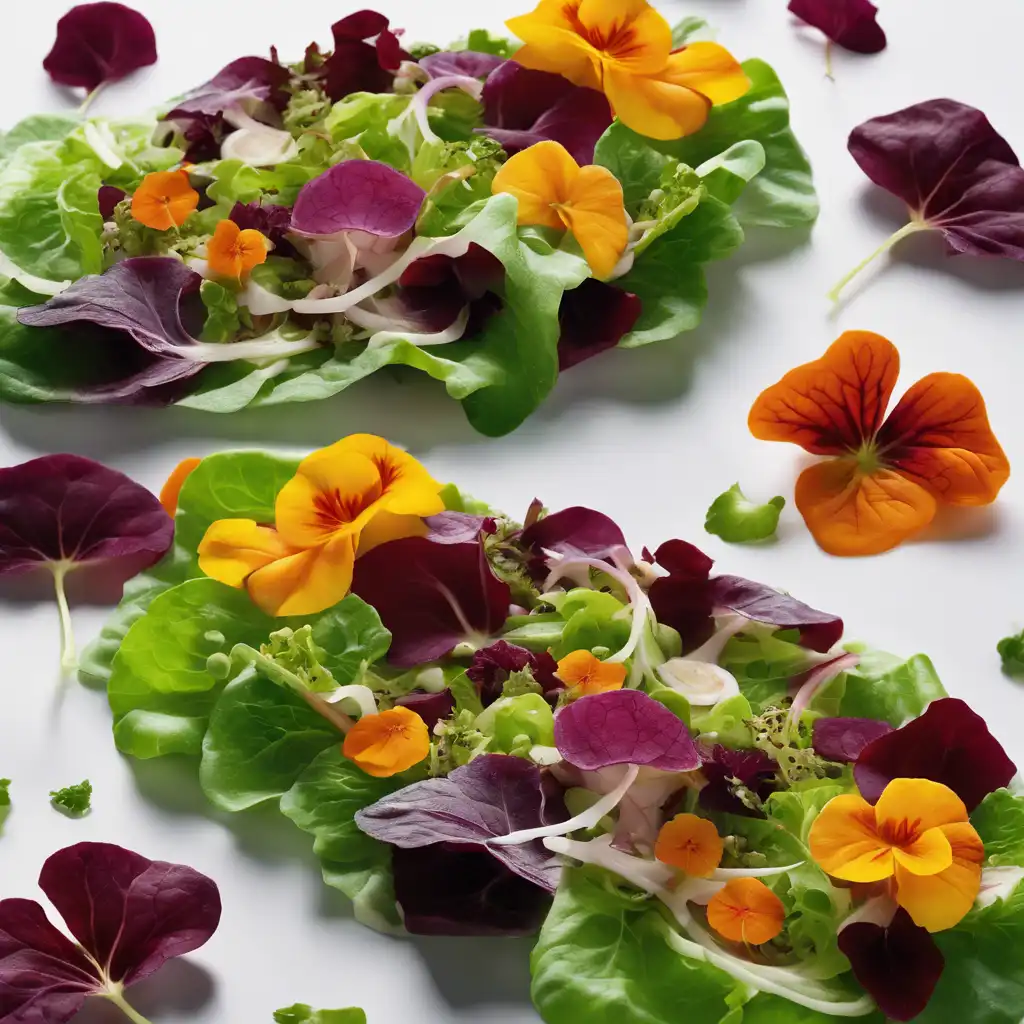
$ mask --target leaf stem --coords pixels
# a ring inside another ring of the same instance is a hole
[[[838,302],[841,293],[845,287],[871,263],[877,258],[884,254],[902,239],[918,231],[927,229],[927,225],[919,221],[912,220],[897,231],[891,236],[877,249],[842,278],[828,294],[828,298],[833,302]]]
[[[120,988],[114,989],[113,988],[102,994],[103,998],[107,999],[119,1008],[133,1024],[151,1024],[151,1022],[131,1006],[124,997],[123,992]]]
[[[61,562],[52,566],[55,587],[55,591],[61,627],[61,668],[66,673],[72,673],[77,667],[77,654],[70,612],[65,590],[65,580],[69,567],[67,563]]]
[[[78,112],[80,116],[84,117],[94,101],[103,89],[106,83],[102,82],[88,93],[82,103],[78,108]]]
[[[827,39],[825,46],[825,76],[831,81],[835,81],[833,70],[832,58],[833,50],[833,44],[831,39]]]

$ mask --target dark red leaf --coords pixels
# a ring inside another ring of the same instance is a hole
[[[90,92],[105,83],[119,79],[142,67],[155,63],[157,59],[155,34],[151,25],[144,15],[122,4],[113,2],[99,2],[75,6],[58,21],[56,41],[43,62],[43,67],[54,81],[62,85],[83,88]]]
[[[428,539],[435,543],[446,544],[475,542],[482,532],[488,533],[493,531],[486,529],[486,524],[494,522],[486,517],[451,511],[446,511],[425,518],[425,522],[429,530]]]
[[[388,18],[374,11],[362,10],[347,16],[333,25],[334,52],[318,64],[314,58],[315,71],[324,77],[324,87],[330,99],[335,102],[354,92],[387,92],[391,90],[394,72],[403,60],[412,59],[401,47],[396,34],[389,27]],[[307,50],[306,67],[311,72],[310,54]],[[376,43],[368,42],[375,37]]]
[[[648,561],[652,561],[664,568],[673,576],[698,582],[708,580],[714,561],[694,545],[680,539],[675,539],[662,543],[652,555],[645,549],[644,554]]]
[[[184,161],[194,163],[199,163],[219,159],[224,138],[232,129],[220,112],[212,115],[204,114],[193,114],[182,118],[179,124],[185,146]]]
[[[931,703],[922,715],[894,731],[874,740],[863,749],[854,766],[855,780],[864,798],[875,803],[888,783],[895,778],[923,778],[942,783],[958,794],[970,812],[992,791],[1007,786],[1016,773],[1016,768],[997,739],[990,733],[984,720],[959,698],[942,698]]]
[[[488,706],[502,696],[504,684],[512,673],[529,669],[534,679],[541,687],[546,697],[556,698],[558,692],[564,689],[564,684],[556,677],[557,663],[548,651],[536,653],[503,640],[499,641],[474,653],[467,675],[476,687],[484,706]]]
[[[431,732],[437,723],[450,717],[455,709],[455,701],[449,689],[434,693],[413,693],[399,698],[395,701],[396,705],[408,708],[421,717]]]
[[[230,212],[230,219],[243,230],[257,230],[274,243],[276,255],[294,255],[295,251],[285,237],[291,226],[291,210],[286,206],[255,201],[246,204],[236,203]]]
[[[118,187],[109,185],[101,185],[98,191],[98,202],[100,214],[106,222],[113,218],[116,206],[127,197],[127,193]]]
[[[925,1009],[944,969],[944,957],[928,931],[914,924],[909,914],[901,907],[887,928],[870,922],[857,922],[844,927],[838,934],[839,949],[849,958],[855,978],[876,1002],[887,1020],[910,1021]]]
[[[874,740],[891,732],[892,728],[887,722],[864,718],[851,718],[836,717],[815,719],[812,726],[813,746],[816,753],[831,761],[851,763],[856,761],[866,746]]]
[[[877,7],[868,0],[790,0],[789,11],[808,24],[818,29],[839,46],[854,52],[868,54],[880,52],[886,45],[885,33],[876,21]]]
[[[605,560],[618,550],[627,548],[625,538],[620,528],[607,515],[582,506],[574,506],[541,518],[521,532],[521,544],[534,555],[530,567],[535,578],[542,579],[546,574],[545,552],[549,551],[567,558],[582,557]]]
[[[506,63],[505,58],[492,54],[466,50],[444,51],[423,56],[418,62],[431,78],[454,76],[485,78]]]
[[[735,793],[737,787],[748,789],[763,802],[776,788],[778,764],[761,750],[735,750],[717,744],[701,750],[701,770],[708,783],[700,791],[698,803],[707,810],[732,813],[744,816],[761,816],[758,811],[744,803]]]
[[[254,116],[265,106],[281,109],[287,104],[288,95],[284,88],[291,79],[288,68],[260,57],[249,56],[237,59],[223,68],[210,80],[187,93],[177,101],[175,106],[163,119],[184,122],[197,115],[211,117],[233,110],[241,109]]]
[[[558,344],[559,370],[563,371],[615,346],[634,326],[642,311],[642,302],[637,295],[593,278],[588,278],[579,287],[563,293],[559,311],[560,333]]]
[[[482,543],[437,544],[425,538],[415,537],[394,541],[375,548],[357,560],[351,591],[374,607],[393,637],[387,660],[398,666],[411,667],[446,655],[462,641],[479,641],[499,631],[506,619],[511,601],[510,588],[491,573]]]

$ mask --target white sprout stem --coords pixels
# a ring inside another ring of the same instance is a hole
[[[321,698],[329,704],[336,704],[346,699],[351,700],[358,705],[361,716],[375,715],[379,711],[374,693],[368,686],[361,684],[349,684],[338,688]]]
[[[876,259],[884,254],[905,237],[922,230],[928,230],[928,224],[913,219],[888,238],[883,244],[855,267],[840,280],[828,294],[828,298],[834,303],[838,302],[841,294],[845,287]]]
[[[478,79],[467,76],[453,75],[434,79],[423,86],[414,97],[411,104],[418,128],[425,142],[435,143],[442,140],[430,127],[427,109],[430,99],[437,93],[450,88],[459,88],[478,101],[482,97],[483,85]]]
[[[61,629],[61,668],[66,673],[74,672],[77,667],[77,654],[70,612],[65,589],[65,579],[70,567],[68,562],[58,562],[51,566],[55,587],[55,591]]]
[[[116,142],[105,123],[96,121],[91,121],[85,123],[83,131],[86,143],[90,146],[102,162],[113,170],[119,169],[125,162],[121,155],[116,151]]]
[[[728,881],[735,878],[759,878],[776,876],[801,867],[806,861],[800,861],[783,866],[756,868],[718,868],[708,877],[715,881]]]
[[[688,654],[682,657],[686,660],[717,664],[729,640],[735,635],[747,627],[751,620],[741,614],[736,613],[725,617],[723,625],[700,647]]]
[[[334,706],[322,697],[307,690],[297,691],[309,706],[313,710],[333,725],[342,735],[346,735],[355,724],[353,719]]]
[[[432,333],[412,333],[395,330],[383,330],[373,334],[369,340],[368,349],[378,348],[394,341],[404,340],[419,348],[443,345],[460,340],[464,334],[469,321],[470,310],[467,305],[460,312],[455,320],[448,327],[441,331]]]
[[[225,362],[241,360],[269,360],[285,359],[320,348],[320,343],[311,333],[302,338],[289,341],[280,337],[262,338],[221,344],[217,343],[200,342],[184,347],[179,350],[186,359],[204,363]]]
[[[107,83],[103,81],[87,94],[78,109],[78,114],[83,118],[95,100],[99,95]]]
[[[820,690],[829,682],[842,672],[857,665],[860,657],[852,653],[847,653],[827,661],[811,671],[795,695],[787,716],[783,738],[784,742],[788,745],[793,729],[799,725],[799,719]]]
[[[120,1009],[123,1014],[134,1024],[151,1024],[151,1022],[131,1006],[124,997],[122,988],[119,984],[101,993],[102,997],[108,1000]]]

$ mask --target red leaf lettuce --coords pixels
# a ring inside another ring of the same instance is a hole
[[[822,31],[829,40],[846,49],[857,53],[870,54],[879,52],[886,47],[886,35],[876,20],[878,8],[869,0],[790,0],[788,7],[789,11],[808,24]]]
[[[588,278],[577,288],[564,293],[560,304],[559,317],[561,331],[558,343],[559,370],[563,371],[618,345],[619,341],[632,330],[642,312],[642,301],[637,295],[593,278]]]
[[[546,698],[556,699],[559,692],[564,689],[564,684],[556,677],[557,663],[548,651],[536,653],[499,639],[496,643],[475,652],[470,666],[467,670],[467,676],[474,684],[485,707],[502,697],[504,684],[511,674],[529,669],[534,679],[540,686]]]
[[[396,32],[390,29],[388,18],[374,11],[364,9],[342,18],[332,26],[334,50],[318,67],[318,74],[323,77],[325,90],[334,103],[353,92],[383,93],[391,91],[394,75],[403,60],[412,59],[401,47]],[[310,62],[310,55],[307,50],[307,66]]]
[[[874,740],[891,732],[892,728],[887,722],[866,718],[833,717],[816,719],[812,726],[813,748],[818,755],[832,761],[850,763],[855,762],[865,747]]]

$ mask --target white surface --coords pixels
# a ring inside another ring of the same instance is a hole
[[[1024,117],[1008,70],[1018,65],[1024,10],[1018,0],[973,0],[967,17],[955,0],[902,0],[881,5],[890,47],[878,57],[835,54],[835,83],[824,79],[821,37],[794,27],[783,0],[693,0],[663,6],[670,19],[692,12],[714,21],[721,41],[740,57],[761,56],[776,66],[792,97],[795,128],[814,160],[823,213],[807,245],[791,247],[786,237],[753,236],[740,255],[710,273],[711,299],[703,327],[675,343],[603,356],[566,375],[547,404],[516,434],[496,442],[474,435],[439,385],[370,381],[327,403],[281,407],[225,418],[177,411],[0,407],[0,459],[6,465],[49,452],[72,451],[105,461],[156,490],[178,458],[244,444],[312,448],[356,430],[377,432],[410,446],[435,474],[517,514],[538,494],[554,509],[575,502],[600,508],[620,522],[636,547],[681,535],[718,558],[719,568],[781,585],[813,605],[843,614],[849,634],[897,652],[931,654],[949,691],[971,701],[1018,760],[1024,759],[1024,691],[1001,676],[994,647],[999,637],[1024,624],[1024,468],[1005,488],[997,507],[945,519],[942,530],[880,558],[836,560],[819,552],[790,504],[776,545],[732,548],[702,532],[709,501],[737,479],[751,497],[790,496],[800,460],[798,449],[753,441],[745,427],[753,396],[792,366],[820,354],[842,329],[857,327],[883,332],[901,348],[904,370],[898,393],[930,370],[964,371],[980,386],[1009,458],[1023,468],[1024,266],[947,258],[937,237],[912,238],[833,321],[823,297],[833,282],[903,222],[901,209],[870,188],[844,147],[848,131],[862,120],[940,95],[980,106],[1012,144],[1024,148]],[[340,895],[322,885],[306,837],[271,809],[221,820],[206,808],[188,766],[124,761],[114,750],[104,696],[71,684],[57,705],[57,611],[47,602],[4,605],[0,775],[12,776],[14,808],[0,841],[0,896],[35,896],[38,867],[50,852],[83,838],[118,842],[155,858],[189,862],[220,882],[226,913],[210,945],[136,990],[138,1005],[158,1024],[258,1024],[295,999],[321,1006],[364,1005],[372,1023],[536,1022],[528,1000],[527,942],[385,939],[354,924]],[[140,110],[203,80],[230,59],[277,44],[283,56],[297,55],[312,36],[329,42],[329,24],[358,4],[307,0],[134,0],[156,25],[161,61],[99,99],[96,112]],[[0,93],[0,124],[70,105],[40,70],[63,0],[6,1],[5,87]],[[382,6],[411,36],[445,42],[469,27],[521,13],[530,1],[393,0]],[[95,811],[82,822],[68,821],[48,807],[47,792],[89,776],[95,784]],[[97,630],[103,611],[78,607],[74,618],[82,642]],[[84,1024],[118,1019],[102,1007],[76,1018]]]

